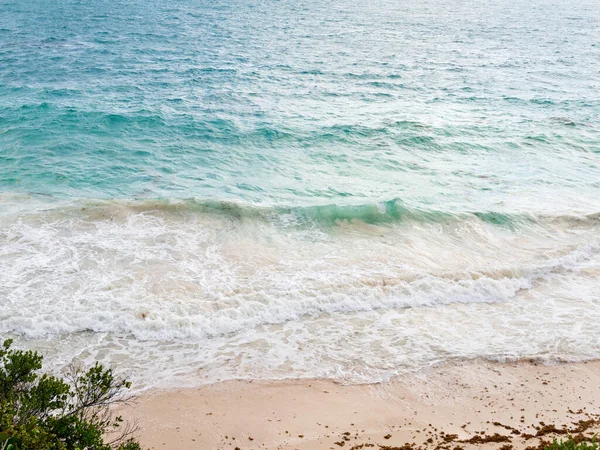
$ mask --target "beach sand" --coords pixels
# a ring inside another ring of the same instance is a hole
[[[380,384],[368,385],[341,385],[328,380],[254,381],[231,381],[180,390],[154,390],[142,394],[131,407],[125,407],[124,416],[139,419],[141,444],[152,449],[326,449],[395,448],[414,442],[416,448],[447,449],[480,447],[494,449],[538,447],[542,439],[549,440],[559,435],[550,427],[554,426],[561,432],[565,426],[571,434],[589,436],[600,430],[596,420],[600,411],[600,361],[546,365],[533,362],[503,363],[468,361],[442,364]]]

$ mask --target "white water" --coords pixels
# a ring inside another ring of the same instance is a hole
[[[593,218],[558,217],[523,220],[509,225],[490,224],[474,216],[446,217],[431,221],[407,220],[371,225],[358,221],[341,221],[331,226],[286,226],[262,219],[128,204],[48,206],[41,203],[35,208],[10,208],[3,214],[0,235],[0,294],[4,306],[0,314],[0,334],[18,337],[19,345],[42,350],[57,369],[72,362],[99,360],[129,372],[140,387],[196,384],[231,378],[329,377],[348,382],[374,382],[427,365],[453,358],[580,360],[599,357],[600,287],[596,281],[600,270],[600,233]]]

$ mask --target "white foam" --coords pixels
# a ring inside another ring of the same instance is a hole
[[[318,230],[279,227],[263,221],[233,219],[216,215],[168,214],[163,211],[76,211],[72,209],[4,213],[0,235],[0,334],[17,335],[29,345],[43,347],[57,365],[74,359],[99,358],[129,368],[147,381],[153,372],[161,374],[158,379],[194,382],[236,377],[328,376],[355,381],[372,381],[451,357],[516,358],[526,356],[574,359],[600,356],[597,338],[578,325],[600,319],[594,295],[599,265],[598,231],[593,226],[576,229],[533,225],[516,231],[471,219],[449,224],[405,223],[382,226],[349,223]],[[56,340],[73,342],[62,352],[42,343]],[[537,329],[534,320],[547,327]]]

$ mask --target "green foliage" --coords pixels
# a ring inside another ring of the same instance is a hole
[[[545,447],[545,450],[600,450],[600,445],[595,437],[590,440],[575,439],[571,437],[567,438],[569,439],[559,441],[554,439],[551,445]]]
[[[0,349],[0,450],[114,450],[140,450],[140,445],[130,437],[138,428],[124,423],[121,416],[113,417],[109,406],[128,401],[124,393],[131,386],[129,381],[115,377],[112,369],[107,369],[97,363],[86,371],[75,369],[64,379],[40,373],[43,358],[36,352],[11,349],[12,340],[5,340]],[[106,436],[116,436],[113,440],[106,442]]]

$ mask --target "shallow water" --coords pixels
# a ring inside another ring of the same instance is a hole
[[[99,359],[130,371],[140,386],[195,384],[230,378],[330,377],[349,382],[376,381],[452,358],[579,360],[600,357],[600,338],[593,332],[600,320],[600,83],[600,25],[597,2],[456,2],[432,0],[411,4],[388,1],[307,3],[267,1],[89,2],[36,1],[0,3],[0,303],[0,333],[17,337],[21,345],[43,350],[56,368],[75,361]]]

